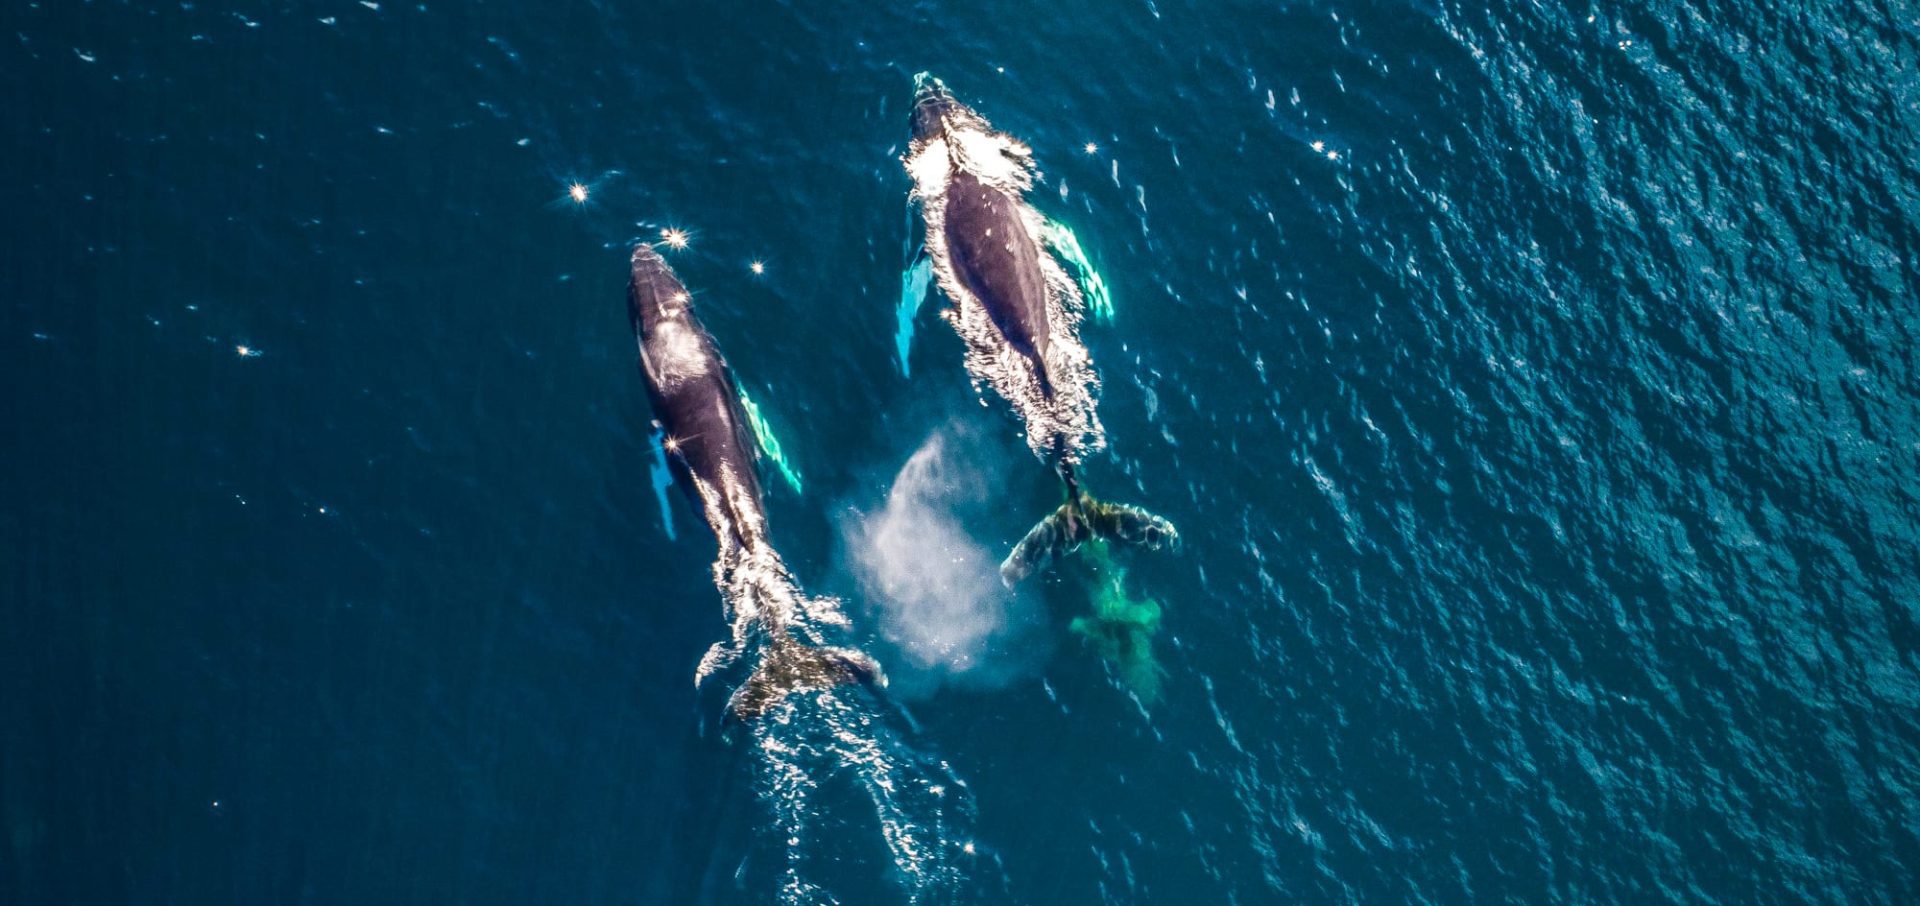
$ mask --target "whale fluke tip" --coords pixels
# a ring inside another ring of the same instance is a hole
[[[1138,507],[1104,501],[1083,494],[1078,500],[1065,503],[1034,526],[1015,546],[1002,563],[999,571],[1003,584],[1010,588],[1091,539],[1115,541],[1147,549],[1179,548],[1179,533],[1169,521]]]

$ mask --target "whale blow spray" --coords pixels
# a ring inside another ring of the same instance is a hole
[[[931,434],[896,473],[880,509],[850,518],[842,529],[849,565],[877,613],[876,625],[882,637],[898,654],[892,659],[894,690],[908,695],[947,683],[972,686],[1001,686],[1046,657],[1045,644],[1003,644],[1040,628],[1044,619],[1036,604],[1001,587],[995,553],[964,529],[970,511],[988,509],[993,487],[986,466],[971,457],[956,455],[954,429],[942,429]]]

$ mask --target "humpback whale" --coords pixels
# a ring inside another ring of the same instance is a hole
[[[1036,173],[1030,149],[954,98],[939,79],[917,74],[911,120],[912,139],[903,162],[914,183],[912,200],[919,204],[925,226],[923,250],[938,285],[954,305],[944,313],[966,344],[966,367],[977,382],[987,384],[1011,404],[1024,423],[1029,449],[1055,469],[1064,484],[1066,501],[1033,527],[1000,565],[1001,578],[1009,587],[1092,537],[1156,548],[1177,542],[1177,533],[1168,521],[1136,507],[1096,499],[1080,488],[1075,466],[1104,443],[1094,395],[1097,383],[1088,352],[1077,337],[1086,302],[1048,245],[1047,221],[1024,200]]]
[[[727,703],[731,714],[747,719],[762,714],[790,693],[858,681],[886,682],[875,661],[861,651],[823,644],[821,626],[844,626],[848,622],[833,599],[804,596],[768,539],[761,484],[757,472],[760,453],[733,377],[713,339],[694,316],[689,291],[652,246],[641,243],[632,251],[628,306],[642,374],[672,478],[711,530],[718,546],[712,572],[726,609],[733,637],[710,648],[696,672],[696,684],[738,658],[757,641],[762,647],[759,664]]]

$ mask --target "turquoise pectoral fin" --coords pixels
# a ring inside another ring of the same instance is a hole
[[[923,249],[903,274],[901,296],[897,309],[897,322],[896,343],[898,363],[903,376],[909,375],[909,353],[915,330],[914,325],[918,310],[923,305],[929,289],[931,278],[931,260]]]
[[[1082,245],[1069,227],[1057,221],[1045,220],[1042,228],[1044,240],[1071,266],[1080,285],[1091,315],[1098,321],[1109,322],[1113,319],[1115,312],[1108,287],[1104,279],[1093,266]]]
[[[802,493],[802,481],[760,409],[744,390],[739,390],[739,396],[742,407],[763,453],[774,466],[795,493]]]
[[[654,455],[649,469],[651,481],[661,512],[663,525],[669,540],[675,540],[676,536],[671,509],[669,491],[673,483],[672,472],[667,460],[667,455],[663,445],[664,429],[656,427],[650,436],[650,445]]]

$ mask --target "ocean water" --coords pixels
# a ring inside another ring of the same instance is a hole
[[[1914,351],[1920,316],[1920,15],[1903,3],[942,3],[21,2],[2,10],[0,361],[6,392],[0,524],[0,900],[18,903],[644,903],[1913,902],[1920,894],[1920,377]],[[1181,528],[1179,552],[1078,558],[1013,594],[990,583],[992,563],[1059,495],[1004,405],[969,386],[952,329],[922,311],[901,373],[897,305],[914,226],[902,164],[913,73],[926,70],[1037,155],[1036,207],[1072,227],[1111,289],[1116,318],[1087,328],[1109,448],[1086,465],[1089,488],[1157,511]],[[838,595],[894,687],[803,695],[780,722],[724,726],[693,665],[726,632],[708,568],[714,548],[678,499],[670,538],[650,477],[649,416],[622,307],[626,246],[687,229],[671,260],[804,482],[768,491],[774,540],[809,593]],[[1077,617],[1155,602],[1148,671],[1129,673]]]

